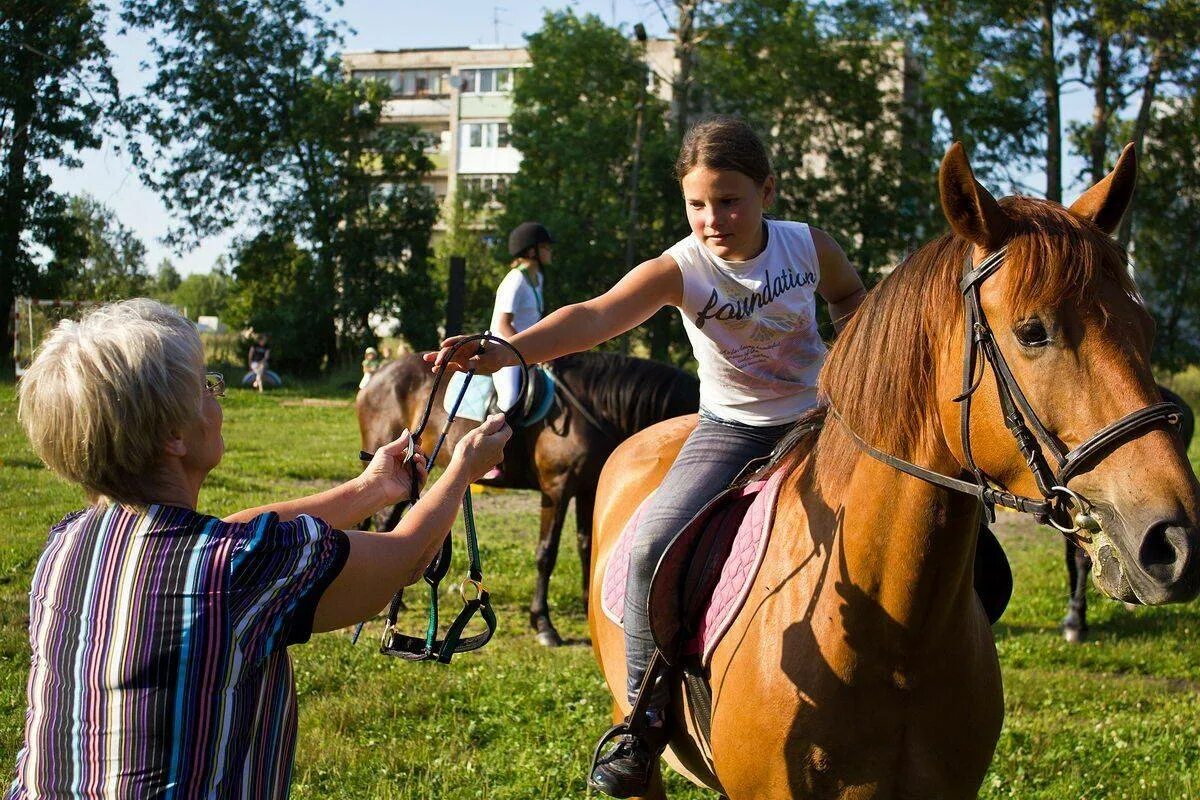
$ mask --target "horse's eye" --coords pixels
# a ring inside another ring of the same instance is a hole
[[[1013,332],[1019,343],[1023,346],[1032,348],[1047,346],[1050,342],[1050,336],[1045,326],[1041,320],[1035,317],[1020,321],[1014,326]]]

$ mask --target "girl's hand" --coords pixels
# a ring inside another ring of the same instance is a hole
[[[406,429],[396,440],[378,449],[360,477],[366,490],[377,492],[381,498],[380,508],[411,499],[413,495],[412,474],[407,457],[411,451],[417,475],[417,491],[424,486],[428,473],[426,457],[414,443],[410,434]]]
[[[438,370],[444,362],[450,370],[465,371],[473,369],[480,374],[490,374],[504,367],[519,364],[514,354],[505,347],[489,342],[484,342],[484,353],[476,355],[479,349],[478,345],[470,344],[462,347],[455,353],[453,361],[448,360],[451,349],[459,342],[469,337],[467,334],[447,338],[442,342],[440,350],[436,353],[426,353],[423,357],[426,362],[431,364],[434,371]]]
[[[493,414],[476,428],[460,439],[454,450],[451,466],[459,465],[465,472],[472,483],[483,476],[502,459],[504,447],[511,436],[511,429],[507,426],[504,414]]]

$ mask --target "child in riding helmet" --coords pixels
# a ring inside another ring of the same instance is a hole
[[[491,332],[508,340],[537,323],[544,314],[543,290],[544,278],[543,268],[551,262],[551,245],[554,241],[548,230],[539,222],[525,221],[512,230],[508,242],[509,253],[513,258],[512,267],[498,287],[491,322]],[[506,412],[514,405],[520,390],[521,366],[513,365],[498,369],[493,376],[499,410]],[[502,475],[499,464],[483,477],[487,480],[497,479]]]
[[[764,144],[745,122],[729,117],[713,117],[694,125],[684,138],[676,165],[691,233],[660,255],[641,263],[601,296],[562,308],[509,340],[534,364],[595,346],[646,321],[664,305],[678,308],[698,364],[701,387],[700,421],[643,513],[631,555],[624,616],[630,701],[635,697],[655,647],[650,631],[647,607],[650,580],[660,555],[679,529],[738,475],[749,461],[768,454],[794,421],[817,404],[816,381],[827,350],[817,330],[816,295],[823,297],[839,330],[865,296],[861,280],[836,242],[827,234],[804,223],[766,219],[762,213],[775,199],[775,181]],[[639,721],[643,734],[626,736],[589,777],[591,786],[619,798],[643,793],[666,741],[663,718],[669,690],[661,683],[653,689],[648,720]],[[456,367],[489,372],[512,364],[512,355],[497,347],[475,357],[458,356]]]

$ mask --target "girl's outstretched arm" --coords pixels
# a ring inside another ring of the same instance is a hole
[[[644,322],[664,306],[682,303],[682,276],[674,258],[664,254],[634,268],[609,290],[600,296],[561,308],[509,340],[530,364],[548,361],[564,355],[589,349]],[[460,369],[474,368],[486,374],[517,361],[505,348],[493,347],[480,356],[471,356],[465,349],[455,356],[454,367]],[[424,358],[436,366],[446,358],[448,349],[463,337],[451,337],[444,341],[440,352],[427,354]]]
[[[866,291],[860,277],[836,241],[821,229],[810,228],[820,267],[820,277],[816,290],[826,302],[836,331],[840,331],[849,320],[865,296]]]

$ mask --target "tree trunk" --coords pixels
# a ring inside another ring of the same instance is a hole
[[[1062,134],[1060,100],[1060,84],[1055,49],[1055,0],[1042,0],[1040,41],[1042,62],[1041,69],[1046,115],[1046,199],[1062,204]]]
[[[1097,21],[1096,43],[1097,47],[1097,70],[1093,90],[1094,97],[1093,128],[1089,144],[1089,165],[1092,183],[1099,182],[1106,174],[1105,163],[1108,144],[1108,129],[1112,113],[1110,85],[1111,75],[1111,53],[1107,34],[1102,23]]]
[[[29,216],[26,174],[30,141],[30,130],[36,110],[34,97],[36,85],[36,73],[30,61],[32,53],[20,48],[15,56],[24,65],[20,71],[23,92],[13,94],[20,98],[12,107],[12,133],[10,149],[4,155],[4,183],[0,200],[0,334],[4,339],[3,349],[9,362],[12,357],[12,339],[9,335],[11,320],[11,310],[20,276],[19,266],[24,260],[21,244],[21,234]]]
[[[675,27],[675,43],[674,54],[678,64],[678,70],[672,85],[671,118],[677,139],[681,139],[690,122],[692,70],[695,50],[694,31],[696,12],[700,0],[677,0],[676,5],[678,13],[677,23]]]
[[[1157,88],[1163,69],[1165,46],[1160,42],[1155,47],[1143,86],[1140,104],[1133,131],[1135,150],[1139,157],[1143,157],[1143,143],[1152,118],[1153,104],[1156,98]],[[1135,205],[1131,198],[1130,206],[1118,229],[1116,238],[1122,248],[1128,250],[1131,239]],[[1136,186],[1133,197],[1136,198]]]

